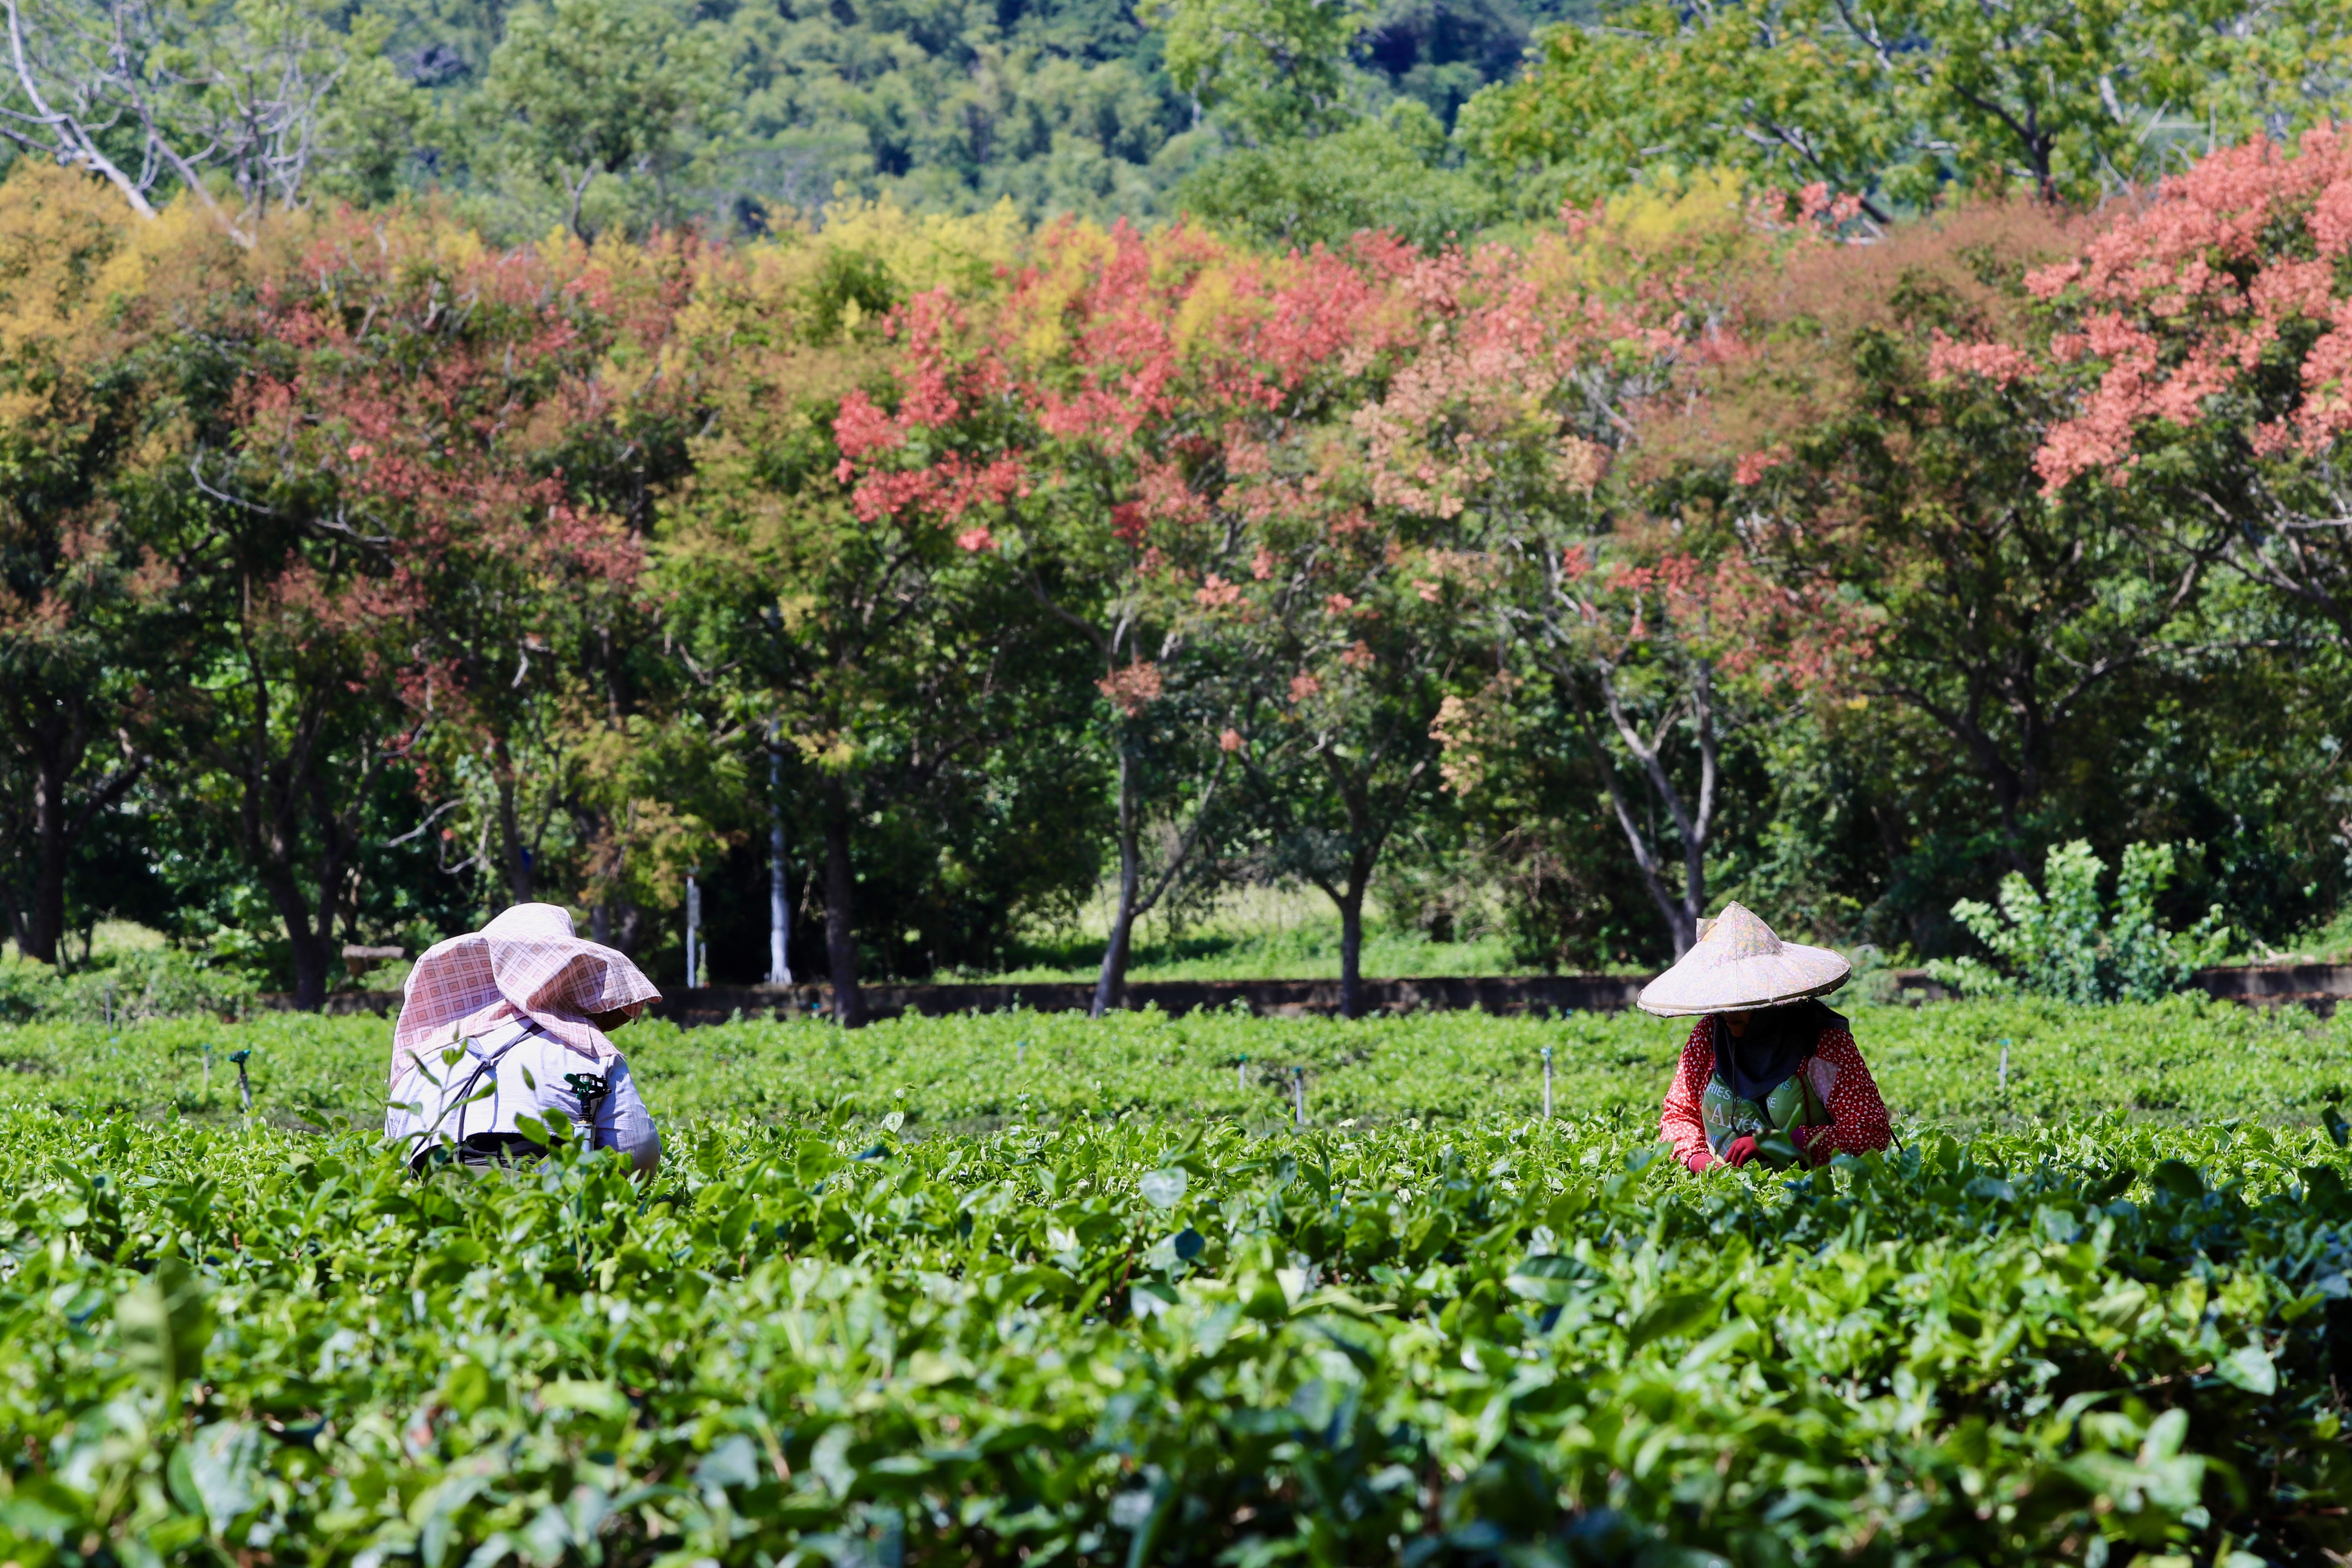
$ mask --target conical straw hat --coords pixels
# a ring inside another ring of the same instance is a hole
[[[1733,901],[1716,919],[1700,922],[1699,940],[1678,962],[1645,986],[1637,1002],[1642,1010],[1666,1017],[1766,1007],[1824,994],[1843,984],[1850,973],[1850,963],[1832,950],[1781,941],[1756,914]]]

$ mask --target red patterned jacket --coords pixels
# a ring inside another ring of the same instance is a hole
[[[1804,1131],[1798,1141],[1816,1163],[1841,1151],[1855,1153],[1885,1149],[1890,1136],[1889,1113],[1849,1030],[1834,1027],[1822,1034],[1814,1055],[1801,1069],[1832,1119],[1829,1124]],[[1662,1103],[1661,1134],[1673,1144],[1676,1158],[1696,1173],[1719,1162],[1707,1144],[1699,1100],[1714,1072],[1713,1016],[1700,1017],[1686,1041],[1676,1075]]]

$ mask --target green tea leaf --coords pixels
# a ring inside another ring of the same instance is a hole
[[[115,1304],[115,1317],[126,1361],[170,1394],[186,1381],[200,1375],[203,1354],[215,1331],[209,1284],[176,1257],[159,1260],[150,1277],[123,1292]]]
[[[1138,1182],[1138,1190],[1141,1196],[1153,1206],[1163,1210],[1171,1208],[1182,1199],[1188,1184],[1188,1174],[1182,1168],[1168,1167],[1145,1173]]]
[[[1715,1291],[1701,1289],[1671,1290],[1654,1300],[1636,1314],[1625,1331],[1628,1349],[1637,1349],[1661,1338],[1687,1334],[1712,1320],[1721,1305]]]
[[[2251,1343],[2241,1347],[2221,1358],[2215,1365],[2216,1374],[2232,1385],[2251,1393],[2267,1397],[2278,1392],[2278,1382],[2274,1362],[2259,1344]]]

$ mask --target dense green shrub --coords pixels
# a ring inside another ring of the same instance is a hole
[[[249,975],[240,971],[206,965],[184,952],[167,948],[130,950],[62,975],[48,966],[17,958],[0,958],[0,1024],[21,1024],[44,1020],[119,1026],[168,1019],[219,1019],[240,1016],[251,1007],[257,990]]]
[[[2197,969],[2223,960],[2233,935],[2217,904],[2188,932],[2168,931],[2158,922],[2155,904],[2176,873],[2176,850],[2168,844],[2133,843],[2125,847],[2113,903],[2103,903],[2097,886],[2106,868],[2087,842],[2079,840],[2052,848],[2045,858],[2042,889],[2013,871],[2000,885],[2000,910],[1978,900],[1961,900],[1952,907],[1952,915],[2003,963],[1998,972],[1972,957],[1930,962],[1931,975],[1972,995],[2000,994],[2015,989],[2069,1002],[2149,1001],[2186,987]]]
[[[242,973],[207,967],[170,948],[125,952],[106,966],[77,972],[58,983],[47,1010],[55,1016],[79,1021],[123,1024],[166,1018],[215,1017],[239,1015],[251,1005],[256,987]]]
[[[1260,1129],[1292,1119],[1293,1068],[1302,1068],[1313,1123],[1534,1114],[1542,1105],[1542,1050],[1553,1049],[1556,1104],[1563,1114],[1604,1114],[1651,1127],[1689,1025],[1633,1013],[1580,1014],[1556,1020],[1440,1012],[1353,1022],[1203,1012],[1173,1018],[1149,1009],[1093,1022],[1077,1014],[1011,1013],[894,1020],[846,1034],[823,1023],[749,1022],[684,1030],[658,1021],[635,1024],[618,1037],[662,1122],[750,1120],[781,1121],[903,1112],[914,1135],[1082,1117],[1227,1118]],[[1901,1126],[1927,1121],[1955,1129],[2043,1125],[2112,1111],[2140,1119],[2312,1123],[2330,1098],[2352,1098],[2352,1019],[2321,1022],[2298,1010],[2270,1015],[2188,994],[2156,1003],[2082,1008],[2036,998],[1849,1009],[1857,1040]],[[336,1113],[366,1124],[381,1117],[391,1028],[386,1019],[264,1014],[233,1026],[201,1017],[121,1026],[49,1023],[0,1031],[0,1055],[18,1070],[0,1077],[0,1097],[79,1110],[225,1115],[237,1104],[226,1053],[247,1046],[261,1112],[318,1124]],[[213,1045],[216,1076],[206,1097],[204,1047]]]
[[[56,987],[49,966],[29,962],[6,952],[0,952],[0,1023],[14,1024],[30,1021],[42,1016],[53,1000]]]
[[[1854,1009],[1855,1028],[1899,1116],[1896,1149],[1807,1175],[1688,1174],[1658,1155],[1654,1115],[1684,1026],[1633,1015],[1364,1020],[1003,1015],[877,1025],[638,1026],[625,1037],[668,1145],[652,1186],[573,1152],[514,1174],[413,1180],[375,1146],[389,1026],[375,1017],[37,1025],[0,1030],[0,1558],[32,1563],[348,1561],[383,1564],[974,1562],[1750,1563],[2305,1562],[2352,1547],[2337,1378],[2352,1373],[2352,1157],[2313,1126],[2352,1078],[2341,1029],[2184,998],[2087,1009],[2036,1000]],[[249,1048],[261,1116],[242,1126],[226,1053]],[[1287,1128],[1292,1066],[1307,1067],[1313,1128]],[[1538,1119],[1542,1046],[1553,1047],[1560,1121]]]
[[[68,1118],[0,1112],[0,1174],[16,1198],[0,1227],[0,1426],[8,1431],[0,1543],[16,1562],[719,1563],[1014,1562],[2113,1563],[2147,1552],[2290,1562],[2351,1546],[2336,1372],[2345,1364],[2346,1156],[2309,1132],[2093,1125],[1962,1144],[1942,1136],[1797,1179],[1684,1173],[1614,1120],[1247,1136],[1235,1126],[1078,1125],[904,1143],[887,1130],[710,1124],[676,1133],[661,1181],[641,1191],[613,1163],[566,1156],[510,1176],[408,1178],[365,1138]]]

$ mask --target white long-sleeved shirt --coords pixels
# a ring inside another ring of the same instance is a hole
[[[641,1173],[652,1173],[660,1160],[660,1136],[623,1057],[615,1056],[601,1063],[591,1062],[525,1019],[509,1019],[462,1043],[463,1053],[453,1065],[445,1061],[447,1047],[427,1048],[394,1085],[386,1111],[386,1140],[406,1142],[412,1161],[435,1144],[454,1144],[478,1133],[520,1134],[517,1117],[561,1110],[576,1129],[588,1126],[580,1094],[567,1079],[577,1075],[604,1079],[606,1088],[596,1102],[593,1131],[593,1147],[619,1149]]]

